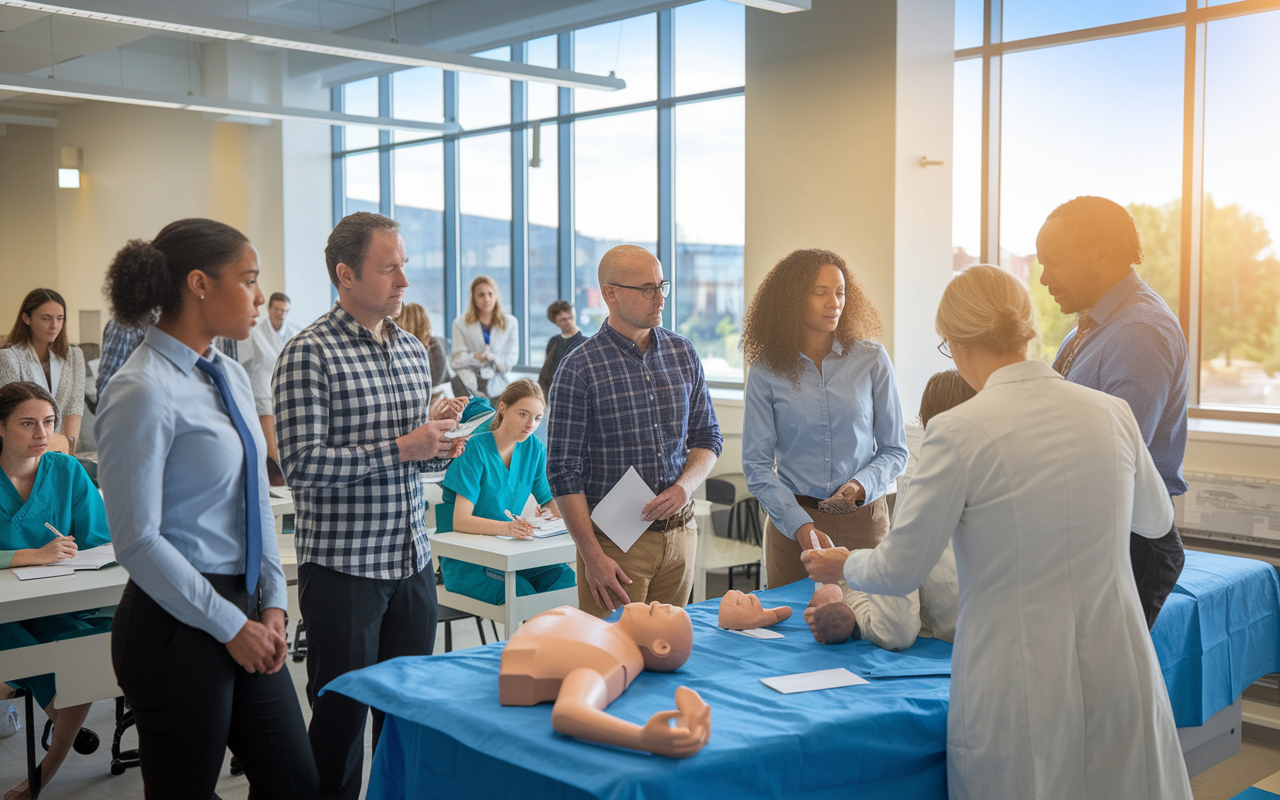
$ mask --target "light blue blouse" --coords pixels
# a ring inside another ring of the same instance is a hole
[[[106,544],[110,539],[102,498],[82,466],[74,457],[47,451],[40,459],[33,487],[27,500],[23,502],[10,480],[0,476],[0,568],[9,568],[15,551],[21,549],[37,549],[49,543],[55,537],[44,524],[49,523],[63,534],[74,537],[79,548],[83,550]]]
[[[542,442],[531,436],[526,441],[517,443],[513,451],[510,469],[506,466],[500,455],[492,431],[471,436],[462,455],[451,462],[443,482],[443,502],[438,506],[437,529],[442,532],[453,530],[453,508],[457,496],[461,495],[474,502],[474,516],[492,520],[506,520],[505,510],[519,516],[531,493],[539,505],[545,506],[552,498],[546,472],[546,450]]]
[[[865,488],[867,503],[884,495],[906,465],[908,453],[903,418],[893,368],[885,349],[877,342],[855,341],[847,350],[837,341],[822,362],[822,372],[802,353],[799,389],[758,362],[750,368],[746,385],[743,431],[743,467],[750,491],[759,499],[777,528],[790,538],[811,519],[794,498],[796,494],[825,499],[853,478]]]
[[[211,379],[196,367],[197,352],[153,325],[142,343],[111,380],[111,389],[99,407],[94,431],[99,445],[99,482],[103,489],[117,557],[139,587],[179,621],[205,631],[224,644],[235,636],[247,621],[244,612],[218,594],[203,574],[241,574],[245,572],[246,509],[244,447]],[[260,427],[250,424],[260,459],[258,473],[263,539],[260,579],[263,608],[286,608],[286,585],[275,536],[265,461],[266,445]],[[241,415],[248,421],[257,417],[247,374],[239,364],[210,347],[205,356],[225,373]]]

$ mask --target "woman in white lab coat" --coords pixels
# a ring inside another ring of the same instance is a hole
[[[1129,531],[1156,539],[1169,529],[1173,513],[1166,490],[1126,402],[1065,381],[1045,363],[1025,359],[1026,345],[1035,335],[1035,317],[1028,290],[1005,271],[984,264],[966,269],[949,284],[935,319],[962,376],[979,391],[975,398],[933,419],[924,437],[919,467],[890,534],[874,551],[808,550],[802,557],[813,579],[828,582],[844,577],[852,588],[900,596],[919,586],[953,536],[960,596],[953,664],[947,742],[949,794],[952,800],[1005,800],[1105,798],[1191,800],[1191,792],[1168,697],[1129,565]]]
[[[451,364],[470,392],[488,397],[498,397],[509,383],[508,372],[518,359],[519,326],[516,317],[504,314],[495,281],[487,276],[479,276],[472,281],[470,288],[470,303],[465,315],[457,317],[452,324]]]

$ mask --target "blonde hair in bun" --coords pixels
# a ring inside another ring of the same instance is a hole
[[[1004,354],[1025,353],[1028,344],[1038,336],[1037,321],[1031,296],[1026,287],[1005,270],[990,265],[980,264],[967,268],[956,275],[945,290],[935,318],[935,330],[948,342]]]

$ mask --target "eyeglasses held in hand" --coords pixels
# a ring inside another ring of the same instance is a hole
[[[669,281],[664,281],[657,286],[640,287],[616,284],[608,284],[617,288],[622,288],[634,290],[640,292],[642,297],[647,300],[655,299],[656,293],[660,292],[664,298],[669,296],[671,285]]]

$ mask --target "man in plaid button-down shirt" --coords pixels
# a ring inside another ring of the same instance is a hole
[[[722,439],[699,358],[690,340],[659,327],[668,283],[663,280],[661,264],[650,252],[635,245],[620,245],[604,255],[599,268],[599,285],[610,314],[598,333],[565,357],[554,377],[550,394],[548,479],[578,552],[579,609],[603,617],[624,603],[656,601],[684,607],[692,588],[697,530],[692,518],[692,494],[706,477],[722,450]],[[644,518],[653,523],[626,553],[592,523],[590,512],[631,466],[658,496],[644,507]]]
[[[430,409],[430,366],[425,346],[390,321],[399,314],[407,282],[403,269],[407,259],[397,223],[380,215],[363,212],[345,217],[331,234],[326,251],[327,268],[340,298],[332,309],[284,346],[273,377],[275,414],[281,464],[295,499],[300,606],[308,634],[308,695],[313,711],[309,732],[320,775],[320,797],[357,798],[360,790],[366,706],[333,692],[317,698],[317,692],[338,675],[398,656],[431,654],[436,627],[437,607],[419,472],[444,468],[443,458],[459,456],[464,442],[445,439],[466,400],[443,401]],[[374,742],[379,736],[383,715],[374,710]]]

